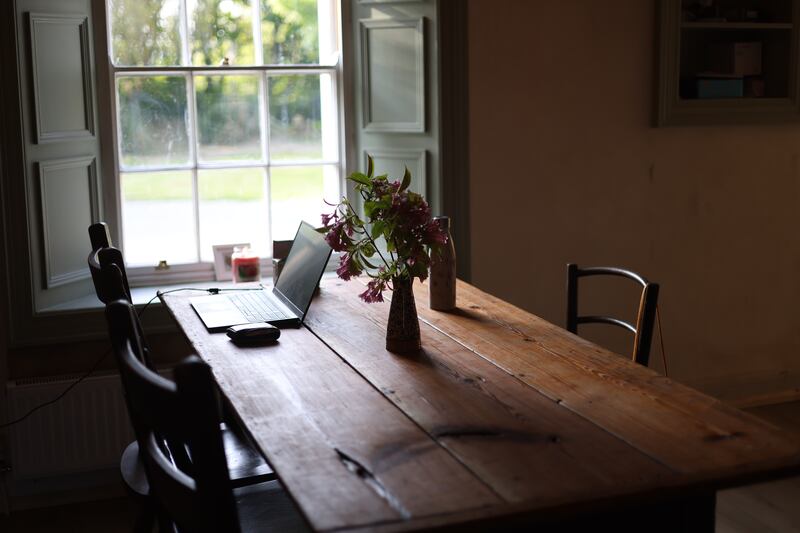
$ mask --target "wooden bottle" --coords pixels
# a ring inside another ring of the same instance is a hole
[[[450,231],[450,218],[445,216],[440,216],[433,219],[447,235],[448,240],[439,253],[434,253],[431,258],[429,286],[429,303],[431,309],[445,311],[454,309],[456,305],[456,257],[454,244]]]

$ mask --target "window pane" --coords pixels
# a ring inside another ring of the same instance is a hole
[[[270,176],[272,211],[272,238],[276,240],[293,239],[301,221],[305,221],[316,227],[321,226],[321,213],[331,212],[334,208],[324,202],[335,203],[339,196],[339,181],[337,168],[331,165],[327,166],[291,167],[272,167]]]
[[[111,24],[111,37],[110,41],[112,61],[117,65],[180,65],[179,0],[108,0],[108,11]]]
[[[160,260],[167,260],[169,264],[191,263],[197,261],[195,243],[194,220],[192,202],[192,179],[190,171],[165,171],[167,172],[121,173],[124,253],[127,263],[134,266],[156,266]]]
[[[303,64],[320,62],[318,9],[316,0],[259,0],[261,4],[261,25],[264,62],[267,64]]]
[[[252,10],[250,0],[187,0],[189,23],[191,63],[195,65],[220,65],[226,57],[230,65],[251,65],[255,63],[254,45],[253,41]]]
[[[195,85],[198,113],[199,155],[201,160],[262,160],[259,102],[258,96],[260,76],[195,76]]]
[[[265,195],[265,170],[261,168],[241,168],[239,169],[218,169],[198,171],[200,208],[201,260],[206,261],[213,261],[212,245],[223,244],[249,243],[261,255],[267,255],[268,210]]]
[[[187,108],[185,78],[176,76],[137,76],[118,78],[118,85],[121,163],[123,167],[186,164],[189,159],[189,146],[187,134],[186,119]]]
[[[323,158],[322,111],[320,86],[323,78],[330,79],[329,75],[288,75],[269,77],[270,113],[270,157],[274,160],[296,160],[319,159]],[[325,116],[326,126],[335,122],[335,110]]]

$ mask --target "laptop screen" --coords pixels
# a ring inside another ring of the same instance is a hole
[[[332,250],[325,240],[323,235],[306,222],[302,222],[299,228],[276,285],[275,290],[291,303],[302,313],[300,319],[304,318],[310,304],[312,297],[326,266]]]

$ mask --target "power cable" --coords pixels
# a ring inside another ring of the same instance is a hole
[[[57,402],[61,399],[79,384],[92,375],[113,350],[107,349],[102,355],[83,375],[73,382],[54,398],[32,408],[23,415],[13,420],[0,425],[0,430],[13,426],[25,420],[40,409],[53,404]],[[156,295],[147,302],[137,313],[137,318],[141,319],[144,313],[151,304],[162,295],[182,291],[196,291],[207,292],[210,294],[219,294],[220,292],[235,291],[263,290],[263,286],[256,288],[243,288],[233,289],[211,288],[179,288],[162,291],[157,291]]]
[[[668,377],[667,357],[665,351],[664,347],[663,330],[661,322],[659,306],[657,304],[656,309],[656,315],[657,323],[659,331],[659,336],[662,359],[664,367],[664,373],[665,377]]]

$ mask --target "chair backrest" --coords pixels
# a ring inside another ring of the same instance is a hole
[[[167,380],[143,365],[137,350],[137,333],[133,308],[128,302],[121,300],[107,305],[106,312],[114,352],[117,359],[126,397],[152,491],[161,508],[181,531],[197,532],[226,531],[239,531],[235,500],[231,487],[220,427],[221,414],[218,393],[210,368],[194,355],[175,367],[175,382]],[[191,467],[176,465],[175,450],[184,448],[191,458]]]
[[[102,222],[90,225],[88,229],[92,250],[87,259],[97,296],[105,304],[123,298],[131,302],[131,295],[126,273],[124,262],[121,251],[111,245],[109,230],[106,223]],[[110,280],[102,273],[102,266],[117,265],[121,274],[122,282],[121,289],[116,280]]]
[[[601,323],[614,325],[630,331],[634,336],[634,343],[632,357],[634,361],[645,366],[648,365],[656,315],[659,287],[658,283],[652,283],[637,273],[616,267],[598,267],[580,268],[574,264],[567,264],[567,295],[566,330],[577,334],[578,324],[595,323]],[[616,276],[632,280],[642,286],[642,291],[635,325],[613,317],[593,315],[578,315],[578,279],[592,276]]]
[[[89,226],[88,231],[92,248],[87,260],[98,300],[106,304],[119,300],[124,300],[132,304],[132,299],[125,268],[124,260],[121,251],[111,246],[107,223],[101,222]],[[151,369],[156,370],[150,358],[150,351],[139,320],[137,316],[135,321],[138,334],[137,340],[141,343],[142,362]]]

